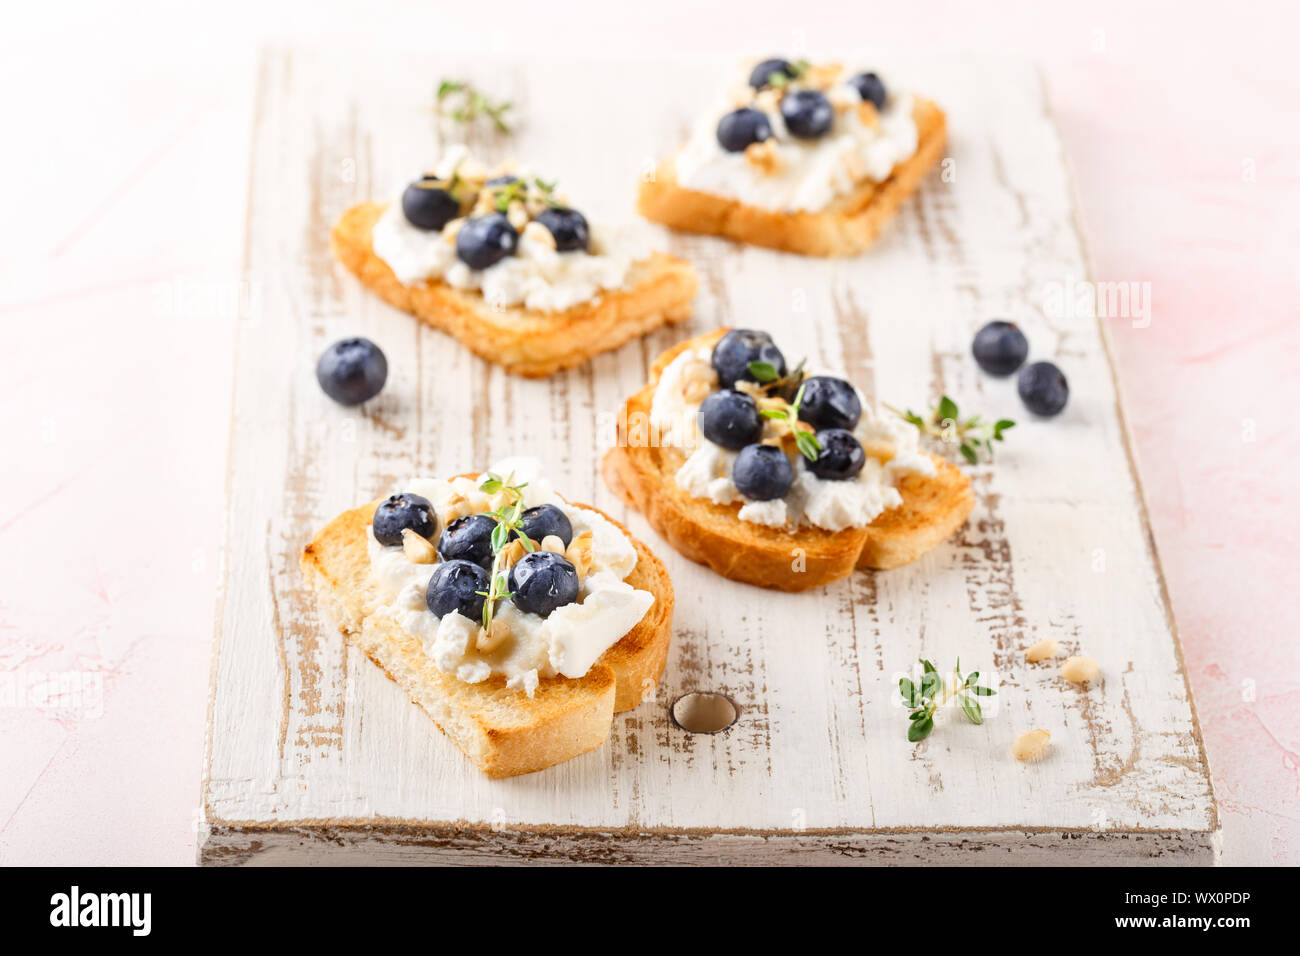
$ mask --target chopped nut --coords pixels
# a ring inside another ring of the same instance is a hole
[[[746,160],[762,172],[769,175],[779,172],[782,167],[781,159],[776,149],[775,139],[767,139],[762,142],[749,145],[744,152]]]
[[[1014,741],[1011,748],[1013,755],[1018,760],[1025,762],[1032,762],[1041,759],[1046,753],[1050,746],[1050,733],[1043,729],[1037,729],[1020,734]]]
[[[508,543],[501,553],[502,566],[506,569],[511,567],[520,560],[527,551],[521,539],[515,538]]]
[[[1058,643],[1054,639],[1048,638],[1037,642],[1027,649],[1025,656],[1028,662],[1033,663],[1053,657],[1057,654],[1059,647]]]
[[[430,542],[408,528],[402,530],[403,551],[407,559],[413,563],[420,564],[431,564],[437,561],[437,551]]]
[[[757,400],[766,397],[762,387],[756,382],[745,380],[737,380],[734,386],[736,390],[749,395]]]
[[[683,388],[683,398],[689,402],[701,402],[710,394],[711,388],[709,383],[698,381],[688,381]]]
[[[443,527],[449,524],[458,518],[474,513],[473,505],[460,493],[453,493],[442,505],[439,511],[439,518]]]
[[[758,93],[754,99],[753,108],[769,113],[779,111],[780,104],[785,90],[778,88],[766,88]]]
[[[862,124],[874,129],[878,128],[880,124],[880,119],[878,110],[872,102],[863,100],[857,107],[857,114],[859,119]]]
[[[801,82],[813,89],[825,91],[833,86],[843,71],[842,64],[834,62],[824,64],[814,65],[807,68],[800,78]]]
[[[484,190],[478,194],[470,214],[475,217],[486,215],[496,211],[496,198],[493,192],[489,190]]]
[[[1061,666],[1061,676],[1072,683],[1082,684],[1093,680],[1099,675],[1099,665],[1095,659],[1084,656],[1068,658]]]
[[[556,248],[555,238],[551,231],[539,222],[530,220],[523,229],[522,236],[537,244],[546,246],[552,249]]]
[[[458,233],[467,221],[467,217],[460,217],[447,222],[444,226],[441,232],[441,237],[449,244],[455,244]]]
[[[590,532],[585,532],[573,539],[564,555],[574,566],[577,571],[579,578],[585,577],[590,569],[592,562],[591,546],[594,535]]]
[[[880,440],[866,441],[861,444],[866,455],[876,458],[883,463],[887,463],[895,456],[896,452],[895,446],[891,442]]]
[[[553,535],[547,535],[541,540],[540,545],[541,550],[556,553],[562,555],[565,553],[565,546],[561,537]]]
[[[497,649],[512,635],[508,623],[501,618],[493,618],[488,629],[479,628],[475,647],[481,653],[491,653]]]
[[[529,215],[522,200],[515,199],[509,203],[506,212],[507,219],[516,230],[521,230],[529,221]]]

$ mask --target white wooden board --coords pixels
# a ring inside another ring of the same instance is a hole
[[[926,92],[950,112],[949,182],[934,175],[874,251],[858,260],[819,262],[705,238],[662,234],[665,245],[694,262],[703,280],[692,321],[540,383],[512,378],[371,296],[330,260],[328,227],[349,204],[389,193],[437,153],[432,91],[441,76],[464,76],[515,102],[523,124],[509,140],[478,134],[475,144],[491,156],[518,155],[560,179],[571,200],[593,219],[630,220],[637,176],[678,143],[725,68],[724,62],[471,61],[276,50],[265,56],[258,81],[247,236],[247,281],[254,307],[240,328],[231,441],[226,576],[216,631],[201,862],[360,861],[1009,862],[1213,861],[1218,829],[1216,806],[1101,329],[1089,308],[1045,309],[1050,290],[1072,292],[1089,277],[1060,142],[1033,66],[996,59],[869,59],[899,86]],[[402,692],[319,618],[298,571],[298,550],[324,521],[416,474],[453,475],[522,450],[544,458],[561,488],[622,518],[666,560],[678,593],[672,655],[657,698],[616,719],[606,747],[539,774],[497,781],[479,774]],[[785,596],[726,581],[678,556],[602,486],[595,464],[612,437],[614,409],[643,382],[648,362],[678,338],[723,324],[769,328],[790,357],[846,369],[869,394],[917,408],[948,392],[966,409],[1020,419],[994,465],[973,470],[977,510],[955,539],[906,569],[854,576],[821,592]],[[1013,316],[1029,333],[1033,358],[1054,358],[1070,376],[1071,404],[1056,421],[1028,422],[1011,383],[980,375],[967,351],[974,328],[992,316]],[[895,684],[920,655],[947,667],[957,655],[998,682],[982,727],[947,713],[928,743],[909,745]],[[315,385],[314,360],[329,342],[356,333],[378,341],[390,360],[386,392],[359,413],[333,406]],[[722,736],[689,736],[670,722],[667,703],[691,689],[722,690],[741,705],[739,722]],[[1100,660],[1104,679],[1086,692],[1064,682],[1053,665],[1025,665],[1022,649],[1045,636]],[[1018,732],[1046,727],[1055,750],[1039,765],[1018,765],[1008,750]]]

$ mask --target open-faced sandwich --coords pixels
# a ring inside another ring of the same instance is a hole
[[[654,363],[649,384],[626,402],[619,417],[616,445],[606,453],[602,468],[607,484],[683,555],[735,580],[788,591],[805,590],[849,575],[855,567],[887,569],[912,561],[956,531],[969,515],[974,503],[968,479],[953,465],[920,449],[916,428],[876,412],[852,384],[841,377],[788,368],[784,356],[765,332],[723,329],[677,344]]]
[[[682,230],[726,236],[735,240],[809,255],[828,256],[852,255],[864,251],[941,156],[946,140],[946,117],[931,100],[888,88],[876,73],[829,63],[769,59],[746,67],[731,89],[705,113],[683,148],[640,187],[639,210],[648,218]]]
[[[609,737],[613,713],[635,708],[663,674],[670,640],[674,593],[664,565],[622,526],[594,508],[569,502],[554,492],[532,458],[505,459],[484,475],[408,481],[393,495],[343,513],[323,528],[303,551],[302,568],[326,614],[419,705],[479,768],[493,777],[538,771],[598,747]]]
[[[451,335],[480,356],[522,376],[541,377],[578,364],[659,327],[687,318],[698,283],[690,263],[650,248],[636,232],[594,228],[556,192],[555,185],[509,163],[489,168],[459,146],[449,148],[431,172],[410,183],[389,203],[367,202],[347,210],[331,232],[333,254],[369,288],[394,306]]]

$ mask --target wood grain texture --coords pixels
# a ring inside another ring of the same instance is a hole
[[[214,657],[200,861],[211,864],[285,861],[850,862],[1214,860],[1218,816],[1101,328],[1089,310],[1045,310],[1045,295],[1088,279],[1062,148],[1033,67],[994,58],[881,63],[897,83],[932,96],[950,114],[950,182],[934,176],[867,257],[826,263],[705,238],[663,234],[666,247],[697,265],[702,285],[694,319],[543,382],[515,380],[367,293],[329,260],[328,226],[344,207],[389,193],[435,155],[441,135],[429,111],[438,78],[462,74],[515,101],[525,122],[510,141],[479,134],[475,145],[493,157],[515,153],[553,176],[591,219],[629,220],[638,176],[681,140],[701,90],[719,81],[719,66],[682,62],[663,69],[584,61],[470,63],[273,50],[259,76],[249,203],[247,273],[262,302],[239,331],[229,485],[228,546]],[[540,455],[563,490],[624,520],[667,564],[678,593],[672,654],[656,698],[617,718],[607,747],[541,773],[502,781],[482,777],[403,694],[319,618],[297,569],[298,550],[326,520],[416,474],[458,474],[522,449]],[[603,487],[596,470],[621,400],[641,386],[649,361],[677,338],[723,324],[769,328],[789,355],[843,370],[884,401],[918,408],[946,391],[968,409],[1020,419],[995,465],[972,470],[977,508],[957,538],[906,568],[851,577],[818,593],[782,595],[723,580],[673,553]],[[972,331],[992,316],[1013,316],[1029,334],[1035,359],[1053,358],[1071,378],[1071,406],[1054,422],[1026,422],[1011,382],[981,376],[967,353]],[[929,742],[907,745],[896,680],[921,655],[947,665],[958,655],[999,687],[982,727],[945,714]],[[314,360],[330,341],[354,333],[375,338],[390,358],[385,393],[358,412],[333,406],[314,383]],[[666,704],[690,689],[722,690],[741,706],[740,721],[724,735],[688,736],[669,721]],[[1046,636],[1102,662],[1102,680],[1086,691],[1060,680],[1056,664],[1026,665],[1022,649]],[[1026,767],[1009,755],[1016,734],[1037,726],[1052,731],[1051,758]],[[569,111],[572,89],[585,90],[581,117]]]

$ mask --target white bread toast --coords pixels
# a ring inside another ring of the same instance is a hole
[[[722,196],[679,187],[671,159],[658,167],[653,180],[641,183],[637,209],[648,219],[681,230],[727,237],[738,241],[806,255],[828,257],[856,255],[868,248],[905,199],[915,192],[931,168],[939,162],[946,144],[946,117],[934,102],[919,98],[914,101],[914,114],[919,136],[918,148],[910,158],[896,165],[887,179],[878,183],[864,181],[857,189],[820,211],[781,212],[756,207]]]
[[[367,534],[378,500],[341,514],[322,529],[304,549],[300,564],[325,616],[335,621],[347,641],[357,646],[409,695],[484,773],[498,778],[541,770],[601,746],[609,736],[613,714],[635,708],[659,680],[665,667],[670,641],[674,593],[665,567],[651,552],[611,518],[635,546],[638,560],[626,583],[653,594],[656,600],[638,624],[602,655],[583,678],[542,678],[533,696],[505,687],[505,679],[497,675],[481,683],[467,683],[440,671],[424,653],[420,641],[385,618],[366,611],[374,596],[369,581]]]
[[[462,291],[437,280],[406,286],[373,251],[372,232],[386,205],[372,202],[348,208],[331,231],[331,247],[336,258],[370,289],[390,304],[412,314],[425,323],[450,335],[484,359],[502,365],[508,372],[529,378],[544,377],[579,364],[667,324],[687,319],[699,283],[693,268],[685,261],[661,252],[633,265],[625,289],[605,291],[597,298],[560,312],[539,312],[519,307],[493,308],[477,290]]]
[[[937,470],[933,476],[907,475],[898,486],[904,504],[883,513],[866,528],[849,528],[836,532],[804,526],[792,531],[739,520],[740,504],[721,505],[689,495],[673,478],[685,457],[678,448],[626,441],[621,440],[603,456],[602,473],[609,488],[644,515],[651,527],[685,556],[731,579],[778,590],[800,591],[821,586],[849,575],[855,568],[890,569],[912,561],[958,530],[972,511],[974,501],[968,478],[950,462],[933,455]],[[712,345],[729,330],[720,329],[680,343],[660,356],[652,366],[649,384],[626,402],[620,422],[648,421],[654,389],[663,371],[683,350]]]

